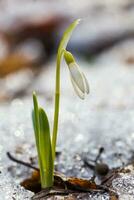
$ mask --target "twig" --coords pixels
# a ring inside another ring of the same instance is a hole
[[[30,168],[35,170],[38,171],[40,170],[36,167],[34,166],[33,166],[29,163],[22,161],[18,159],[17,159],[10,154],[10,152],[7,152],[7,155],[9,159],[15,162]]]

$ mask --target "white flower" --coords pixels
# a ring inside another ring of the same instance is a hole
[[[69,69],[70,73],[71,81],[73,86],[76,93],[81,99],[85,99],[85,95],[88,94],[89,94],[89,85],[87,80],[83,72],[82,73],[79,67],[75,61],[74,58],[70,52],[66,51],[65,50],[64,57],[65,59]]]

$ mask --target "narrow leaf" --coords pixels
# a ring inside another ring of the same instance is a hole
[[[39,109],[37,97],[35,92],[33,92],[33,100],[34,110],[32,112],[32,118],[34,130],[35,135],[36,145],[38,156],[38,162],[40,170],[41,182],[42,183],[44,179],[44,174],[42,173],[43,169],[42,158],[41,160],[40,150],[39,137],[40,129],[39,114]]]
[[[52,153],[51,140],[49,124],[47,116],[43,108],[39,108],[39,113],[40,129],[39,142],[40,154],[42,162],[43,168],[43,172],[41,172],[45,174],[45,180],[43,180],[42,186],[43,188],[50,187],[53,185],[53,162]]]
[[[79,24],[80,20],[81,19],[78,19],[76,20],[71,24],[70,25],[66,30],[64,33],[59,46],[58,52],[62,50],[63,49],[65,49],[71,36],[73,31],[78,24]]]
[[[39,148],[39,136],[40,128],[39,121],[39,117],[38,102],[37,97],[35,92],[33,92],[33,101],[34,109],[32,113],[33,124],[35,135],[37,148]]]

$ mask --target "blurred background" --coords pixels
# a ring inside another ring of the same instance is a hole
[[[89,73],[89,77],[94,80],[90,87],[95,87],[95,93],[97,94],[97,98],[108,98],[103,104],[108,103],[111,93],[114,93],[113,98],[113,105],[115,102],[115,98],[119,100],[121,105],[127,105],[132,103],[129,94],[133,95],[133,76],[132,74],[134,66],[134,28],[133,24],[134,20],[134,0],[108,0],[110,1],[104,0],[103,1],[97,0],[92,1],[86,0],[70,0],[66,1],[58,0],[22,0],[0,0],[0,102],[9,102],[15,99],[31,96],[32,91],[35,89],[42,95],[49,99],[53,97],[55,65],[57,47],[63,32],[68,25],[77,18],[82,18],[81,24],[77,27],[68,45],[68,49],[75,54],[82,66],[86,66],[87,73]],[[117,91],[114,76],[119,75],[116,81],[119,86]],[[120,78],[124,77],[120,85]],[[108,80],[112,77],[114,78],[110,81]],[[69,86],[65,85],[64,89]],[[63,76],[67,76],[63,72]]]
[[[40,105],[42,105],[47,113],[51,126],[53,121],[53,109],[55,82],[56,56],[58,45],[64,31],[76,18],[82,18],[81,22],[74,31],[67,48],[76,56],[76,60],[82,70],[85,74],[89,82],[91,92],[84,101],[78,98],[73,90],[69,76],[68,69],[64,61],[61,67],[61,94],[58,141],[57,146],[57,159],[55,163],[56,170],[63,173],[68,176],[75,176],[89,179],[94,172],[85,167],[84,162],[84,158],[90,161],[95,159],[100,147],[104,147],[105,151],[101,158],[108,165],[110,169],[130,163],[134,160],[134,52],[134,0],[28,0],[0,0],[0,173],[0,179],[2,183],[0,186],[0,200],[17,198],[22,199],[28,195],[28,191],[24,191],[20,192],[18,185],[14,186],[14,182],[18,183],[28,175],[28,169],[10,161],[5,152],[13,152],[16,158],[29,162],[33,165],[37,163],[35,143],[31,117],[32,103],[32,91],[35,90],[38,94]],[[128,186],[123,179],[125,193],[127,191],[134,196],[134,179],[133,174],[128,179]],[[123,188],[118,179],[115,188],[119,187],[119,191]],[[129,181],[131,181],[132,186],[130,187]]]

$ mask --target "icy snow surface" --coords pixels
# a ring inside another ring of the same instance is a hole
[[[134,134],[134,64],[129,65],[124,61],[127,51],[124,46],[128,44],[121,44],[104,55],[103,54],[93,63],[87,63],[80,61],[80,64],[88,79],[90,84],[91,94],[87,97],[85,101],[80,100],[75,94],[71,86],[67,69],[64,64],[61,71],[62,76],[61,77],[62,82],[61,93],[61,103],[59,127],[58,143],[57,150],[61,153],[57,160],[56,165],[57,169],[69,176],[75,176],[85,178],[90,178],[93,172],[83,167],[83,158],[92,159],[96,157],[99,147],[103,146],[106,149],[102,157],[103,162],[107,163],[111,168],[115,167],[122,166],[122,162],[127,163],[133,154]],[[19,182],[27,176],[29,170],[24,167],[10,161],[6,156],[6,152],[9,151],[19,159],[29,162],[30,157],[36,156],[36,150],[34,144],[34,136],[31,119],[32,101],[32,97],[31,96],[24,99],[15,99],[9,104],[5,104],[0,106],[0,184],[0,200],[6,199],[10,200],[14,199],[30,199],[32,193],[23,189],[19,186]],[[37,89],[41,92],[45,92],[46,98],[43,96],[39,96],[40,104],[45,108],[52,124],[53,110],[53,102],[51,98],[53,97],[54,84],[55,68],[48,68],[35,82],[30,89]],[[113,188],[115,187],[117,191],[120,195],[120,199],[128,198],[133,199],[134,193],[134,175],[125,176],[125,177],[115,179],[113,182]],[[115,155],[118,153],[122,154],[121,159],[120,159]],[[92,197],[92,199],[108,199],[107,197],[101,198]],[[50,65],[54,65],[52,62]]]

